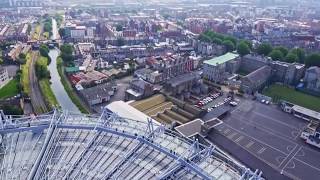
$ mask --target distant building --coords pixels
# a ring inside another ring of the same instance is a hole
[[[314,92],[319,93],[320,93],[320,67],[319,67],[314,66],[307,69],[304,77],[305,87],[307,89]]]
[[[264,66],[251,73],[241,79],[241,90],[246,93],[248,94],[252,94],[257,91],[262,89],[271,77],[272,69],[270,66]]]
[[[49,1],[47,0],[9,0],[9,6],[12,7],[34,7],[43,6]]]
[[[9,81],[10,80],[7,69],[4,67],[0,66],[0,88],[1,88],[6,85]]]
[[[239,69],[240,65],[239,55],[234,53],[225,53],[227,54],[221,56],[210,59],[211,60],[204,61],[203,70],[203,76],[207,79],[216,83],[221,83],[225,80],[227,76],[225,75],[228,73],[232,74],[236,72]]]

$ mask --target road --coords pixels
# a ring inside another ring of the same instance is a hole
[[[37,77],[36,76],[35,67],[35,63],[37,59],[38,55],[38,53],[33,51],[32,54],[32,61],[30,66],[29,67],[29,76],[30,96],[33,109],[36,114],[40,114],[44,112],[47,112],[48,110],[47,108],[44,100],[41,93]]]

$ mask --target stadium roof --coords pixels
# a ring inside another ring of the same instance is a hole
[[[104,109],[103,113],[99,116],[75,114],[68,112],[55,111],[51,113],[38,116],[21,116],[17,117],[1,115],[0,127],[1,141],[1,164],[0,179],[31,179],[35,180],[46,179],[159,179],[249,179],[261,179],[261,173],[254,173],[213,146],[207,147],[194,140],[182,137],[174,132],[152,123],[152,121],[144,122],[121,117]]]
[[[205,64],[216,66],[217,65],[222,64],[235,59],[239,57],[239,55],[237,54],[228,52],[228,53],[225,54],[221,56],[213,58],[209,60],[204,61]]]

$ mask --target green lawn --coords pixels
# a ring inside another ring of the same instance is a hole
[[[40,39],[39,34],[41,30],[41,25],[39,24],[37,25],[36,25],[34,33],[32,36],[32,39],[35,40],[39,40]]]
[[[39,81],[39,85],[42,93],[47,105],[49,105],[49,106],[51,109],[55,107],[59,107],[59,104],[51,88],[49,79],[47,78],[43,78]],[[40,56],[38,60],[37,59],[37,64],[44,65],[42,66],[47,66],[47,63],[48,59],[46,57]]]
[[[45,99],[45,100],[49,105],[51,109],[55,107],[59,107],[59,104],[50,86],[50,82],[49,79],[45,78],[46,79],[41,79],[39,82],[40,87],[41,91],[42,92]]]
[[[21,80],[22,82],[23,90],[25,94],[30,95],[29,78],[29,67],[31,63],[31,53],[28,53],[26,56],[26,62],[25,64],[21,66],[22,72]]]
[[[282,99],[289,102],[320,112],[320,98],[300,92],[290,88],[280,85],[273,85],[271,86],[262,93],[274,99],[278,99],[278,100]]]
[[[17,89],[18,81],[15,79],[11,80],[10,82],[0,89],[0,99],[5,99],[11,97],[12,97],[18,94],[19,92],[18,87]]]
[[[66,91],[68,95],[72,101],[78,108],[80,111],[81,112],[85,114],[89,114],[90,113],[84,105],[82,105],[81,101],[76,93],[73,89],[71,85],[68,81],[67,77],[65,76],[64,71],[62,60],[60,57],[59,57],[57,61],[57,65],[58,71],[59,74],[61,79],[61,83],[63,84],[64,88]]]
[[[50,37],[49,32],[44,32],[43,35],[46,39],[49,39],[49,35]]]

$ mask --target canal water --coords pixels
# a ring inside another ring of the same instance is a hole
[[[48,68],[50,72],[51,78],[51,87],[54,94],[62,109],[62,110],[66,110],[71,111],[76,113],[80,113],[79,109],[76,106],[72,101],[65,90],[63,85],[61,82],[59,74],[57,68],[57,58],[59,55],[60,51],[57,49],[51,49],[49,53],[50,59],[51,57],[51,62]],[[52,38],[54,41],[57,37],[57,32],[58,34],[57,28],[57,24],[55,20],[53,18],[52,23],[53,33]]]

